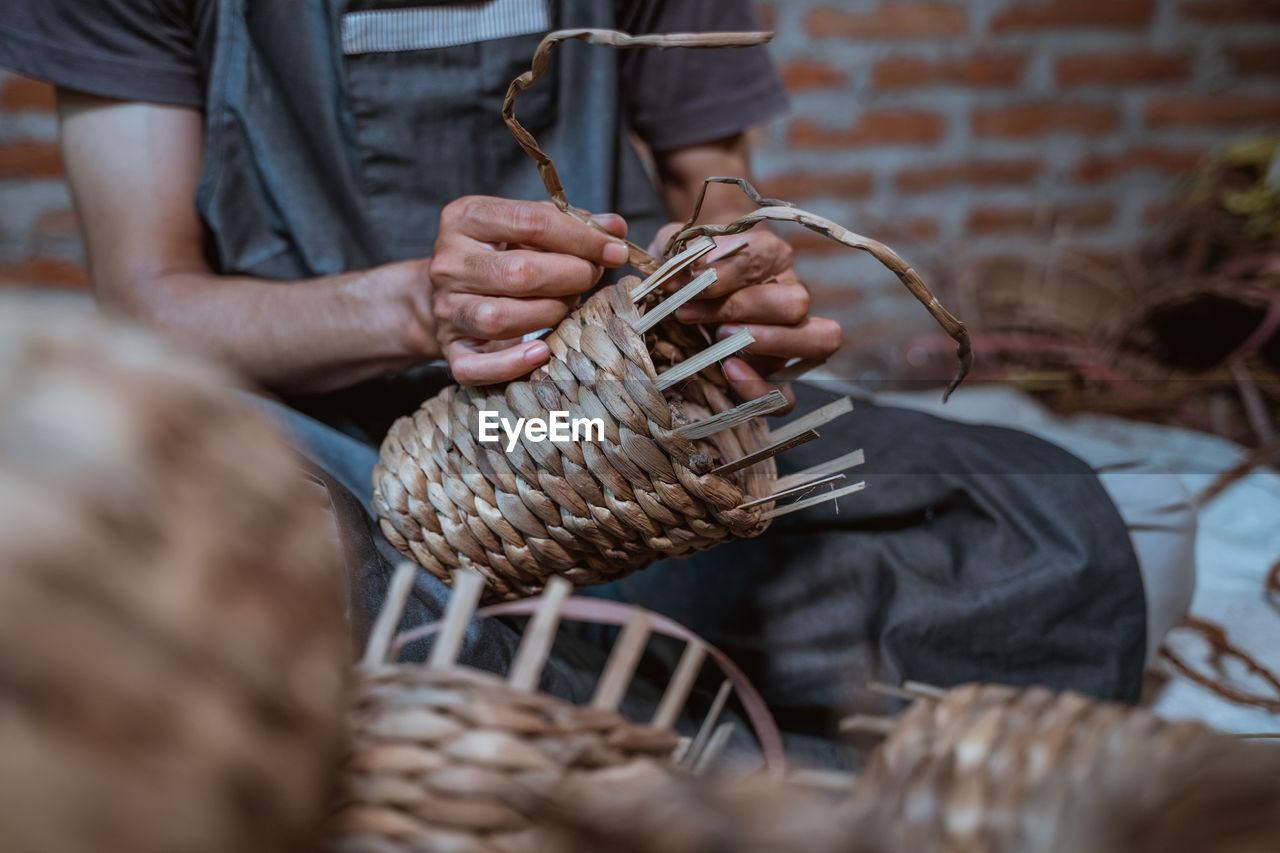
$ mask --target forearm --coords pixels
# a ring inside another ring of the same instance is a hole
[[[108,310],[116,310],[233,366],[268,389],[289,393],[317,393],[337,389],[389,371],[440,357],[433,333],[425,262],[407,262],[358,273],[285,283],[242,277],[223,277],[204,270],[166,272],[126,282],[98,280],[99,299]]]
[[[750,153],[745,134],[737,135],[690,147],[654,153],[661,193],[672,217],[684,221],[691,214],[705,177],[716,176],[750,178]],[[736,186],[713,184],[708,187],[699,220],[709,222],[727,221],[752,210],[754,206]]]

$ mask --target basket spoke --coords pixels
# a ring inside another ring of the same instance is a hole
[[[679,435],[689,439],[703,438],[724,430],[736,427],[754,417],[771,413],[786,406],[788,401],[782,393],[775,389],[767,394],[710,417],[680,427],[675,430]]]
[[[656,377],[655,384],[659,390],[663,390],[700,372],[711,364],[724,359],[751,345],[756,340],[749,330],[744,329],[689,358]]]
[[[558,576],[553,576],[547,582],[537,610],[528,625],[512,665],[508,679],[510,686],[518,690],[532,691],[536,689],[559,623],[561,605],[571,590],[573,584]]]
[[[447,667],[453,665],[461,648],[467,626],[473,616],[477,602],[484,589],[484,581],[480,573],[472,569],[458,569],[453,572],[452,592],[442,627],[438,635],[434,640],[427,665],[433,667]]]
[[[712,470],[713,474],[723,475],[737,471],[763,461],[790,449],[818,438],[819,434],[813,430],[809,430],[780,442],[776,442],[738,459],[724,464]]]

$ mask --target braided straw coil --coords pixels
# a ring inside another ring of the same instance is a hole
[[[671,729],[709,652],[722,666],[748,708],[764,703],[724,655],[659,615],[613,602],[566,597],[571,584],[553,577],[544,596],[473,610],[485,583],[478,572],[459,570],[445,618],[390,639],[417,569],[407,562],[399,568],[359,670],[350,719],[353,744],[342,801],[333,825],[338,850],[358,853],[410,850],[482,851],[547,849],[546,822],[526,805],[573,790],[578,810],[606,815],[612,799],[647,792],[707,767],[721,748],[704,737],[717,722],[714,709],[693,741],[682,742]],[[537,690],[560,616],[623,626],[588,705],[575,705]],[[681,660],[648,724],[632,722],[618,712],[652,631],[687,641]],[[470,619],[517,613],[533,613],[505,678],[456,663]],[[431,653],[425,665],[390,662],[406,644],[433,635]],[[781,742],[770,717],[765,726],[753,719],[773,777],[786,771],[768,745]],[[602,787],[605,780],[628,782]]]
[[[872,807],[893,849],[926,851],[1161,850],[1264,850],[1280,842],[1280,750],[1231,738],[1198,723],[1165,721],[1146,711],[1038,687],[1026,688],[973,684],[917,699],[878,746],[854,786],[854,800]],[[1201,827],[1171,847],[1167,826],[1177,812],[1180,825]],[[1194,817],[1181,811],[1198,802]],[[1209,836],[1225,843],[1221,848],[1206,842]]]
[[[341,757],[343,692],[351,645],[342,613],[342,563],[332,543],[332,519],[287,446],[268,423],[231,395],[227,376],[144,335],[93,317],[36,309],[8,297],[0,307],[0,754],[0,833],[5,851],[276,851],[312,849]]]
[[[495,675],[463,668],[438,669],[409,665],[385,667],[361,674],[351,721],[355,748],[348,766],[346,796],[338,819],[339,851],[448,850],[507,850],[527,847],[534,822],[507,802],[518,792],[547,789],[568,776],[604,768],[632,767],[641,772],[662,774],[678,738],[671,732],[629,722],[618,713],[573,705],[545,694],[513,689]],[[579,804],[591,808],[590,798]]]
[[[646,774],[627,767],[586,773],[564,781],[548,793],[516,800],[522,809],[540,824],[544,853],[718,853],[723,850],[738,853],[887,853],[872,811],[804,786],[761,779]],[[600,801],[596,808],[584,809],[579,806],[588,796]]]
[[[697,374],[666,395],[655,386],[655,358],[673,366],[691,354],[677,343],[689,336],[671,320],[660,323],[649,342],[630,325],[640,312],[628,295],[639,279],[628,278],[592,296],[546,339],[553,358],[527,379],[500,386],[447,388],[409,417],[398,419],[386,437],[374,475],[374,504],[384,533],[394,546],[445,581],[454,567],[470,566],[484,573],[490,599],[535,595],[550,574],[559,574],[579,586],[607,582],[667,557],[681,557],[729,538],[757,536],[768,526],[764,516],[771,503],[739,508],[748,497],[768,495],[777,473],[772,459],[723,476],[711,470],[767,445],[768,429],[756,418],[702,439],[686,439],[674,429],[732,407],[721,378]],[[555,409],[604,421],[604,441],[533,442],[523,438],[509,454],[499,445],[477,441],[479,411],[497,411],[505,418],[548,418]]]

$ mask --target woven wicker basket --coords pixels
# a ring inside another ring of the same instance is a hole
[[[624,769],[597,772],[569,780],[548,794],[529,798],[519,805],[540,824],[544,853],[716,853],[726,851],[744,853],[888,853],[873,812],[853,803],[798,784],[770,782],[759,778],[740,779],[708,777],[643,775]],[[599,803],[592,809],[580,808],[586,798]]]
[[[332,544],[332,521],[293,455],[269,424],[232,398],[225,375],[138,332],[96,319],[18,305],[11,297],[0,308],[0,731],[0,845],[7,851],[202,851],[311,849],[341,759],[343,692],[351,645],[342,613],[341,559]]]
[[[585,813],[605,813],[614,797],[662,787],[708,764],[718,749],[710,735],[723,702],[721,696],[696,739],[683,742],[671,729],[708,651],[725,666],[722,655],[658,615],[612,602],[567,598],[569,583],[555,578],[542,598],[505,604],[473,612],[484,582],[476,572],[459,571],[445,620],[402,634],[394,645],[390,641],[416,568],[406,562],[398,572],[359,671],[351,715],[353,751],[347,765],[345,791],[332,829],[340,851],[456,850],[461,851],[547,849],[546,824],[526,806],[574,790],[578,808]],[[537,686],[560,616],[576,614],[625,624],[589,705],[579,706],[537,691]],[[652,631],[687,639],[684,656],[649,724],[631,722],[617,711]],[[530,612],[534,614],[506,678],[454,663],[471,617]],[[399,647],[429,634],[436,634],[427,665],[388,663]],[[780,740],[770,721],[760,736],[768,754],[778,755]],[[728,664],[746,703],[762,706],[762,701]]]
[[[616,713],[572,705],[544,694],[513,689],[495,675],[459,668],[438,670],[417,666],[400,666],[367,673],[360,680],[352,725],[357,737],[348,772],[347,804],[339,818],[340,851],[445,849],[452,850],[516,849],[527,844],[535,823],[507,803],[520,792],[548,788],[568,776],[605,768],[629,767],[636,772],[669,775],[669,758],[678,740],[672,732],[633,724]]]
[[[968,685],[918,699],[890,729],[854,786],[854,799],[874,809],[879,827],[889,828],[892,849],[932,851],[1263,850],[1280,843],[1280,751],[1265,745],[1243,743],[1197,723],[1164,721],[1145,711],[1036,687],[1020,689],[996,685]],[[867,719],[855,719],[851,728],[872,727]]]
[[[481,388],[451,387],[426,403],[412,416],[397,420],[384,442],[375,475],[375,505],[384,534],[397,548],[446,581],[455,567],[470,566],[484,573],[490,598],[523,597],[537,592],[551,573],[581,585],[607,582],[663,558],[683,556],[729,538],[754,536],[765,530],[770,503],[740,508],[752,496],[769,495],[777,473],[772,459],[723,475],[712,470],[768,445],[768,428],[757,418],[700,439],[684,438],[676,428],[734,407],[711,371],[693,376],[665,395],[655,384],[658,363],[671,368],[694,353],[686,331],[670,320],[659,325],[648,341],[632,327],[640,312],[629,296],[639,279],[629,278],[591,297],[547,338],[553,360],[525,380]],[[508,454],[501,445],[476,441],[481,410],[501,412],[503,417],[549,418],[556,409],[604,421],[604,441],[520,443]]]

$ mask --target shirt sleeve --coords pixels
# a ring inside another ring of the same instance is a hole
[[[198,107],[203,105],[205,87],[193,35],[190,16],[180,0],[5,0],[5,13],[0,19],[0,66],[64,87],[111,98]]]
[[[782,82],[765,46],[741,48],[652,50],[640,49],[622,51],[623,94],[633,129],[655,150],[671,150],[733,135],[785,112],[790,107]],[[619,28],[631,33],[733,31],[762,29],[752,2],[745,0],[625,0],[618,5]]]

